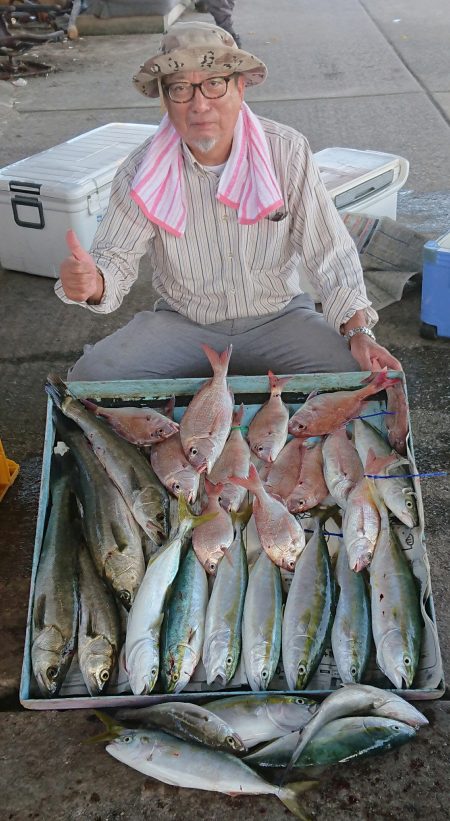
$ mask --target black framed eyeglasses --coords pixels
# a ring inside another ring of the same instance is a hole
[[[217,99],[223,97],[227,92],[229,82],[235,75],[234,74],[224,77],[211,77],[199,83],[191,83],[180,81],[161,86],[165,94],[175,103],[186,103],[192,100],[194,96],[196,88],[199,88],[203,96],[208,99]]]

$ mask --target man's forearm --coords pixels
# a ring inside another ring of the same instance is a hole
[[[104,290],[104,278],[99,268],[97,268],[96,273],[96,289],[94,294],[87,300],[88,304],[96,305],[100,303],[103,296]]]
[[[364,326],[367,324],[366,315],[364,310],[358,310],[347,322],[340,326],[340,331],[342,335],[354,328]]]

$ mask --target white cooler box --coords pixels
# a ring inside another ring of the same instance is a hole
[[[86,133],[0,170],[0,262],[4,268],[57,278],[60,264],[67,254],[65,235],[68,228],[73,228],[85,249],[89,248],[98,225],[106,212],[112,180],[117,168],[130,152],[156,131],[157,126],[121,123],[111,123]],[[396,216],[397,194],[408,174],[408,161],[394,155],[343,148],[329,148],[315,154],[325,182],[338,210],[361,211],[377,216]]]
[[[4,268],[50,277],[57,278],[60,264],[68,253],[65,238],[67,228],[74,228],[83,247],[89,249],[95,232],[107,209],[112,181],[117,168],[132,151],[156,131],[157,125],[110,123],[6,167],[0,170],[0,262]]]

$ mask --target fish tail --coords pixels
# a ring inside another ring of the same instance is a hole
[[[282,802],[295,816],[303,821],[309,821],[308,817],[304,813],[299,803],[299,796],[305,792],[317,786],[319,782],[315,781],[291,782],[288,787],[281,787],[277,795]]]
[[[245,408],[244,403],[241,403],[240,407],[233,413],[232,426],[236,427],[241,426]]]
[[[173,414],[175,406],[175,395],[172,395],[164,407],[164,414],[169,418],[173,420]]]
[[[208,497],[213,496],[219,496],[223,489],[224,484],[219,482],[215,484],[212,482],[205,476],[204,478],[205,486],[205,490]]]
[[[66,383],[56,374],[52,373],[48,373],[45,390],[57,407],[61,409],[64,398],[69,395]]]
[[[192,513],[183,494],[178,497],[178,515],[179,523],[186,519],[190,520],[192,529],[215,518],[218,514],[215,512],[197,516]]]
[[[387,367],[381,371],[372,373],[367,379],[363,380],[363,384],[366,384],[367,396],[378,392],[386,388],[401,382],[401,378],[397,377],[389,377],[387,374]]]
[[[214,372],[215,373],[227,372],[232,350],[232,346],[231,344],[220,354],[206,344],[202,344],[201,346],[209,361]]]
[[[269,369],[268,373],[271,395],[280,396],[284,385],[290,381],[292,376],[278,377]]]
[[[113,718],[101,711],[94,710],[94,713],[99,720],[105,725],[106,730],[102,733],[84,740],[84,743],[88,744],[100,741],[110,741],[114,740],[119,736],[120,736],[124,729],[123,725],[118,724]]]
[[[242,477],[232,476],[228,477],[228,481],[236,485],[241,486],[253,492],[258,489],[259,489],[261,482],[256,469],[254,465],[250,464],[249,472],[248,477]]]

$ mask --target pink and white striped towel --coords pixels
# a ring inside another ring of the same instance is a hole
[[[216,197],[219,201],[238,210],[238,223],[243,224],[253,224],[283,205],[281,191],[275,176],[264,131],[258,119],[244,102],[235,127],[231,152],[221,176]],[[148,219],[176,236],[182,236],[185,232],[187,215],[181,144],[181,139],[166,114],[152,140],[133,181],[131,195]]]

